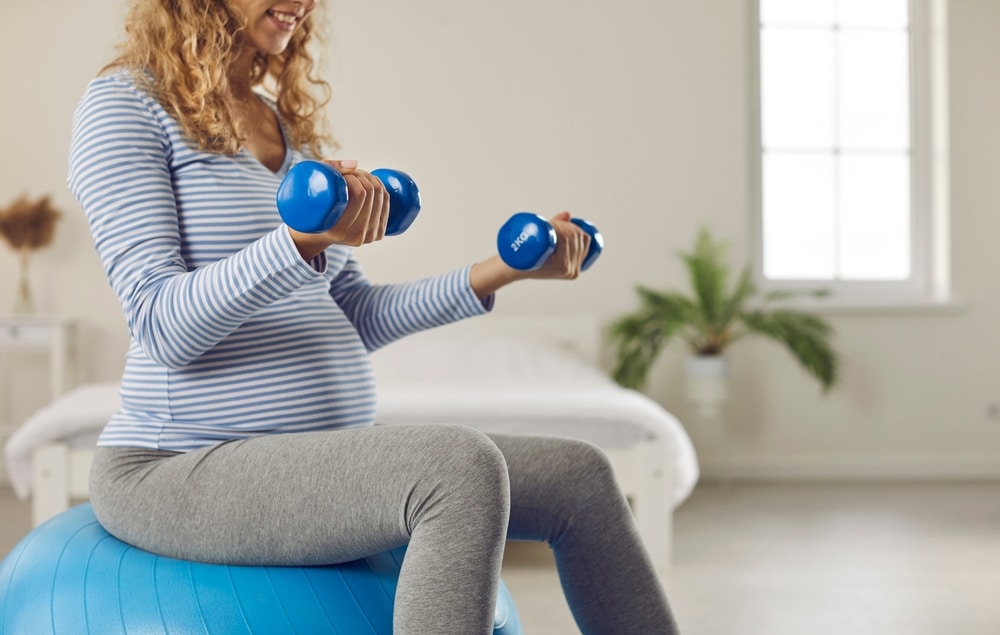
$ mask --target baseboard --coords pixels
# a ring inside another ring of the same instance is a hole
[[[986,456],[971,457],[899,457],[862,459],[842,457],[761,459],[757,460],[735,460],[726,462],[704,461],[701,466],[702,481],[792,482],[803,481],[989,481],[1000,480],[1000,457]]]

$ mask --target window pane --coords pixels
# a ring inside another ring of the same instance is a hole
[[[909,145],[908,89],[909,83],[907,37],[906,32],[866,31],[846,30],[841,32],[839,51],[839,69],[840,89],[839,96],[840,116],[839,127],[840,143],[844,148],[907,150]]]
[[[833,202],[835,198],[835,173],[833,156],[828,154],[783,154],[766,153],[763,158],[763,222],[764,276],[774,279],[833,279],[835,272],[835,218]]]
[[[842,278],[852,280],[906,280],[910,275],[910,180],[908,155],[845,155],[841,157],[840,172],[841,193],[840,226],[841,230],[840,255]]]
[[[764,147],[805,148],[830,148],[834,142],[834,47],[832,31],[804,31],[796,32],[778,29],[768,29],[761,33],[761,84],[762,140]]]
[[[762,24],[829,26],[833,23],[835,14],[834,7],[834,0],[815,0],[811,1],[797,0],[760,0],[760,19]]]
[[[909,22],[907,0],[837,0],[837,21],[845,26],[902,28],[907,26]]]
[[[762,273],[766,279],[905,283],[914,276],[912,188],[911,163],[913,156],[911,108],[911,63],[910,1],[906,0],[759,0],[760,28],[761,251]]]

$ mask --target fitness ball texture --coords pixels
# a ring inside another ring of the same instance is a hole
[[[0,634],[141,634],[146,635],[172,633],[220,635],[302,633],[307,634],[391,635],[393,601],[405,547],[344,564],[314,567],[248,567],[198,563],[157,556],[121,542],[102,529],[88,503],[70,509],[32,530],[0,564]],[[523,635],[518,614],[507,589],[501,581],[493,635]]]

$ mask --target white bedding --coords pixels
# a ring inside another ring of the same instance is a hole
[[[627,448],[649,439],[663,439],[673,456],[674,507],[686,499],[699,478],[699,467],[692,443],[680,422],[662,406],[641,393],[618,386],[604,372],[568,352],[510,337],[488,337],[430,331],[397,342],[371,355],[379,386],[378,418],[381,423],[459,423],[490,432],[557,435],[589,441],[607,449]]]
[[[489,432],[560,435],[587,440],[609,449],[626,448],[647,439],[663,439],[672,455],[674,507],[687,498],[699,477],[698,463],[690,438],[675,417],[645,395],[618,387],[601,371],[568,353],[517,338],[453,335],[445,329],[426,332],[395,343],[371,355],[379,387],[378,422],[387,424],[460,423]],[[32,485],[31,455],[34,449],[45,442],[60,441],[77,447],[92,445],[99,430],[120,406],[117,382],[82,385],[33,415],[12,434],[5,447],[7,469],[12,486],[19,497],[28,498]]]
[[[5,462],[10,483],[19,499],[27,499],[30,494],[33,480],[32,467],[32,453],[37,446],[54,441],[65,442],[76,448],[94,444],[102,427],[120,407],[119,382],[85,384],[74,389],[53,402],[37,411],[18,427],[9,437],[5,446]]]

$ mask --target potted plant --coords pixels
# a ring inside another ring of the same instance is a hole
[[[838,379],[838,358],[830,343],[833,330],[824,320],[808,313],[774,304],[797,295],[824,296],[823,290],[800,292],[777,291],[758,294],[747,266],[731,286],[725,245],[714,240],[707,229],[701,229],[692,252],[680,254],[689,274],[692,294],[654,290],[640,285],[636,288],[640,299],[639,309],[613,320],[609,331],[614,357],[612,376],[622,386],[638,389],[645,388],[650,368],[663,349],[676,340],[685,342],[691,354],[685,364],[689,395],[700,415],[714,416],[726,398],[728,365],[723,353],[743,337],[757,335],[772,339],[783,345],[812,377],[818,381],[826,393]]]

